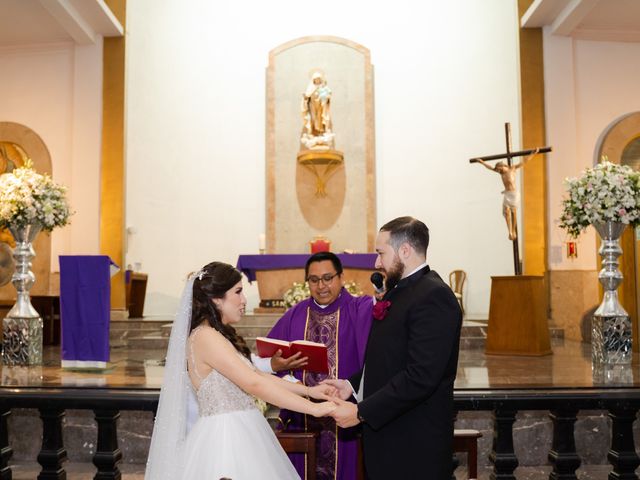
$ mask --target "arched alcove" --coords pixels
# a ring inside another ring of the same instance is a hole
[[[266,82],[267,87],[266,104],[266,203],[267,253],[307,253],[310,240],[319,235],[330,239],[335,250],[372,251],[376,226],[374,126],[373,103],[373,70],[369,49],[348,39],[331,36],[310,36],[292,40],[270,50]],[[313,72],[323,72],[332,91],[331,110],[335,147],[343,156],[340,162],[313,161],[307,156],[303,162],[300,156],[303,122],[301,100]]]
[[[52,174],[52,165],[50,153],[45,143],[38,134],[27,126],[18,123],[6,122],[0,122],[0,173],[7,173],[17,166],[21,166],[27,158],[31,159],[34,169],[40,173]],[[50,289],[50,273],[51,239],[49,233],[42,233],[37,236],[33,247],[37,255],[32,260],[32,270],[37,280],[31,290],[31,295],[41,295],[48,294]],[[13,286],[10,282],[0,286],[0,300],[8,300],[15,299],[16,293]],[[0,243],[12,240],[10,234],[4,235],[0,234]],[[0,255],[10,255],[6,245],[0,251]],[[0,259],[0,264],[5,265],[11,263],[9,258]]]
[[[629,166],[636,170],[640,170],[640,112],[633,112],[617,118],[609,124],[600,136],[595,151],[595,163],[601,162],[605,158],[610,162]],[[633,343],[634,351],[640,351],[638,331],[640,314],[640,242],[636,233],[633,229],[627,228],[620,241],[624,254],[619,258],[621,271],[625,279],[618,290],[620,301],[632,320],[634,338]],[[597,247],[601,246],[599,241]]]

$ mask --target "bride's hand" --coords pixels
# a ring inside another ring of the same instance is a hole
[[[333,402],[326,401],[324,402],[314,404],[312,415],[315,417],[321,417],[326,416],[336,409],[337,405]]]
[[[327,384],[319,384],[312,387],[308,387],[307,391],[309,396],[315,399],[324,400],[328,400],[332,397],[337,396],[338,392],[334,386]]]

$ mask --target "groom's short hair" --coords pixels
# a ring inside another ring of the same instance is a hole
[[[394,219],[388,222],[380,228],[381,232],[390,232],[389,243],[397,253],[399,248],[403,243],[407,243],[413,247],[417,254],[426,255],[429,242],[429,228],[421,221],[409,216],[405,216]]]

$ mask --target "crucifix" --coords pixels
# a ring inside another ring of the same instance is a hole
[[[517,218],[516,214],[520,196],[516,188],[516,170],[524,166],[526,162],[539,153],[546,153],[552,151],[552,147],[541,147],[534,149],[524,150],[515,152],[511,151],[511,134],[510,123],[505,123],[506,153],[473,158],[468,161],[471,163],[480,163],[486,168],[500,174],[505,189],[503,192],[503,204],[502,211],[505,218],[508,230],[508,235],[513,244],[513,251],[515,275],[522,275],[522,269],[520,261],[517,233]],[[500,161],[492,167],[487,161],[506,159],[507,163]],[[525,157],[521,162],[514,164],[512,159],[515,157]]]

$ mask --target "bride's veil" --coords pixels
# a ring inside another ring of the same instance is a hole
[[[186,352],[186,344],[190,328],[193,291],[193,284],[197,274],[192,274],[187,280],[173,324],[166,357],[163,382],[154,426],[146,469],[145,480],[174,480],[179,478],[182,445],[186,436],[188,408],[188,404],[191,387],[187,371]]]

